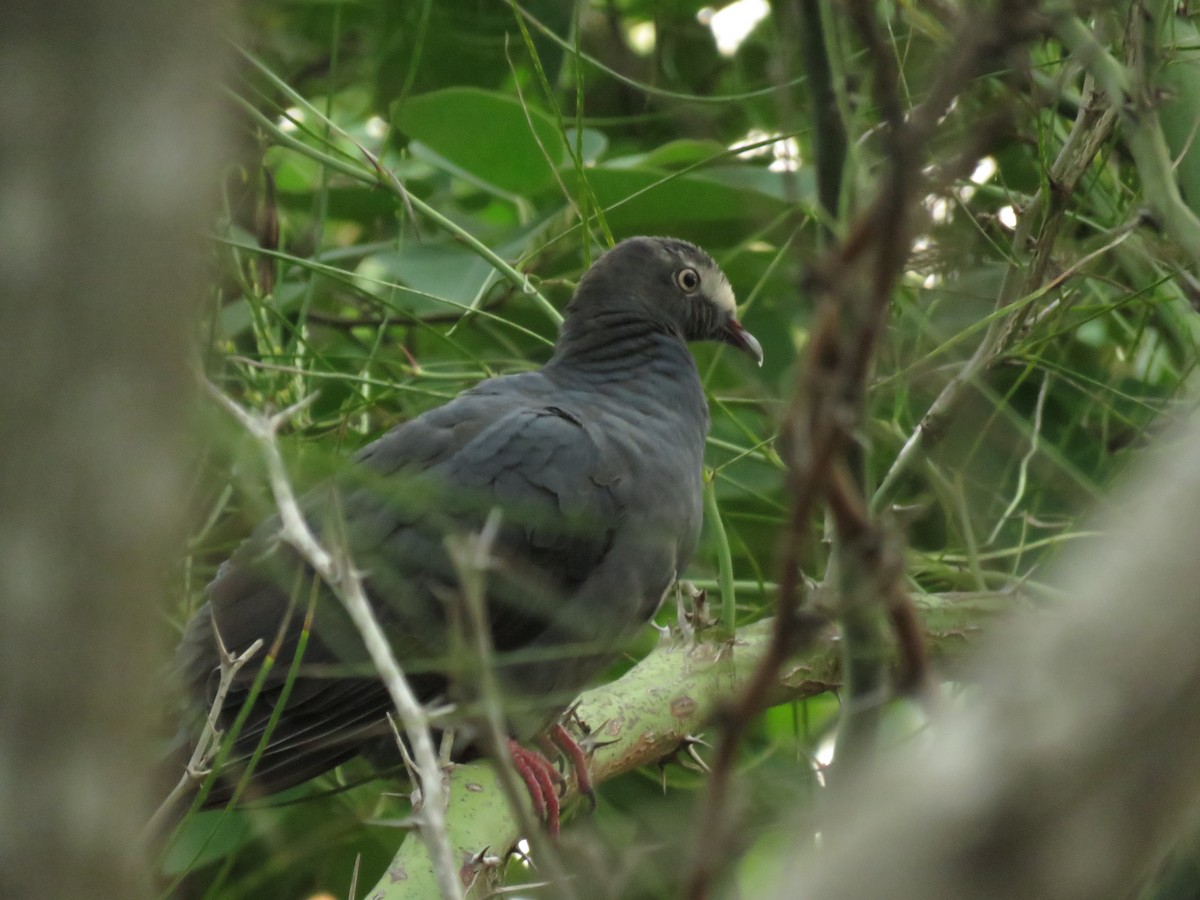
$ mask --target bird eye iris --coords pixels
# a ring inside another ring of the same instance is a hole
[[[700,284],[700,278],[696,270],[689,268],[685,268],[678,271],[675,276],[676,283],[683,291],[690,294],[697,290]]]

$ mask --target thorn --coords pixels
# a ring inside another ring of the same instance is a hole
[[[583,751],[590,756],[594,754],[596,750],[617,743],[618,739],[601,739],[600,734],[607,725],[610,720],[606,720],[595,729],[585,734],[581,740],[577,742]]]
[[[235,670],[244,666],[262,647],[264,642],[262,638],[258,638],[244,651],[231,661]]]
[[[490,849],[490,845],[487,845],[475,854],[471,855],[468,859],[468,863],[471,865],[476,866],[484,865],[488,859],[487,854]],[[496,859],[494,856],[492,859]]]
[[[416,816],[409,816],[401,818],[372,818],[366,819],[364,824],[371,826],[376,826],[407,831],[414,831],[418,829],[420,825],[420,819]]]
[[[679,581],[677,585],[676,598],[676,626],[684,644],[689,646],[694,642],[695,634],[690,615],[685,602],[685,595],[689,593],[690,585],[685,587],[685,583]]]
[[[439,748],[439,763],[444,769],[454,764],[452,759],[455,740],[455,732],[453,727],[442,732]]]
[[[286,423],[298,413],[311,405],[317,400],[320,392],[313,392],[290,406],[270,416],[266,421],[267,426],[272,435],[278,432],[279,427]]]
[[[694,761],[694,765],[689,765],[681,761],[681,766],[697,771],[707,775],[711,775],[711,769],[705,761],[698,755],[693,747],[689,746],[686,751],[689,758]]]
[[[522,843],[527,843],[523,841],[519,841],[518,843],[513,845],[509,852],[509,856],[514,857],[519,861],[531,868],[535,868],[533,861],[521,846]]]
[[[412,786],[412,790],[409,795],[414,810],[419,808],[421,799],[419,786],[420,780],[417,766],[410,753],[407,745],[402,736],[394,716],[390,711],[386,716],[391,729],[406,772],[407,779]]]

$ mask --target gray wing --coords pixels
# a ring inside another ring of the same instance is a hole
[[[442,543],[447,532],[477,530],[494,507],[501,509],[502,525],[494,549],[498,562],[486,581],[492,639],[499,654],[515,654],[561,630],[569,599],[604,561],[623,514],[612,487],[619,478],[604,451],[603,439],[577,415],[553,405],[529,404],[541,398],[536,391],[518,390],[507,396],[492,384],[397,428],[361,452],[353,475],[307,497],[306,512],[318,530],[336,506],[344,515],[347,540],[398,658],[424,700],[446,692],[447,639],[458,580]],[[262,683],[259,696],[239,735],[233,758],[247,759],[266,733],[273,708],[281,710],[256,771],[256,781],[267,793],[296,784],[345,760],[388,731],[384,717],[391,705],[379,682],[372,677],[356,633],[333,598],[319,595],[310,634],[303,628],[312,579],[290,551],[273,543],[275,525],[268,521],[225,565],[209,588],[209,606],[190,624],[179,658],[195,694],[208,698],[215,686],[216,657],[210,634],[214,621],[229,649],[236,652],[256,639],[279,640],[278,663]],[[223,717],[229,724],[249,695],[254,670],[234,684]],[[307,640],[298,676],[288,685],[287,671],[304,636]],[[229,793],[218,789],[208,802],[221,802]]]

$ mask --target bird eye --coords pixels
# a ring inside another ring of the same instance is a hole
[[[675,280],[677,285],[686,293],[690,294],[695,292],[700,287],[700,277],[695,269],[689,267],[679,270],[675,275]]]

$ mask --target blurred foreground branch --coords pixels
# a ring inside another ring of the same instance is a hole
[[[1069,555],[1056,571],[1065,598],[1054,612],[1017,622],[989,648],[970,680],[980,685],[972,700],[933,724],[929,738],[885,759],[837,796],[824,827],[822,849],[791,866],[775,896],[787,898],[996,898],[1056,900],[1130,896],[1189,811],[1200,802],[1200,596],[1200,416],[1194,416],[1187,428],[1154,451],[1104,514],[1105,537]]]
[[[863,465],[867,388],[888,319],[892,296],[908,258],[930,176],[926,163],[944,121],[956,103],[989,68],[1019,61],[1040,27],[1025,0],[1004,1],[986,14],[962,18],[951,49],[938,64],[939,73],[921,103],[906,111],[900,95],[897,64],[875,5],[861,0],[844,9],[872,65],[872,96],[885,124],[879,142],[887,159],[869,202],[849,216],[837,242],[807,269],[799,293],[817,303],[804,356],[780,427],[779,452],[787,468],[784,485],[789,507],[782,533],[774,637],[758,669],[731,706],[713,764],[706,809],[699,817],[684,898],[707,900],[737,823],[727,812],[738,747],[756,717],[784,659],[809,639],[801,568],[815,514],[827,502],[838,540],[830,571],[844,602],[839,612],[848,685],[837,768],[869,755],[874,749],[880,707],[886,697],[887,606],[897,611],[907,604],[897,539],[869,514]],[[1002,118],[975,122],[973,135],[938,176],[952,179],[969,173],[1002,132]],[[910,658],[910,682],[921,682],[919,652]],[[895,622],[912,619],[907,610]]]

